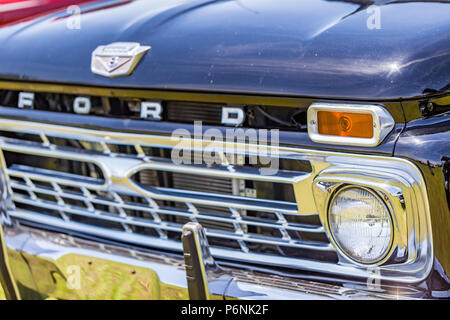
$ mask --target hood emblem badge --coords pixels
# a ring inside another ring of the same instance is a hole
[[[148,46],[142,46],[138,43],[134,42],[117,42],[107,45],[103,45],[96,48],[92,54],[91,67],[91,71],[96,74],[111,78],[113,77],[126,76],[131,74],[138,63],[143,56],[152,47]]]

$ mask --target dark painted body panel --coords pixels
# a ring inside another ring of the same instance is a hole
[[[267,0],[217,1],[196,0],[184,2],[164,0],[141,1],[102,1],[82,7],[81,30],[67,29],[68,16],[65,11],[0,29],[0,41],[2,45],[0,52],[0,78],[9,79],[111,86],[225,92],[239,92],[353,99],[394,99],[421,96],[425,89],[441,90],[449,84],[450,62],[450,4],[441,2],[423,2],[391,3],[380,0],[380,30],[366,27],[371,15],[361,4],[371,1],[333,1],[317,0],[305,1],[287,0],[279,2]],[[104,78],[90,72],[91,52],[99,45],[111,43],[115,41],[137,41],[153,47],[131,76],[113,79]]]

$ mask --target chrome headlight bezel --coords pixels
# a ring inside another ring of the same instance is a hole
[[[431,270],[433,258],[433,249],[431,223],[428,201],[425,185],[419,170],[406,161],[400,161],[395,164],[377,160],[372,162],[369,158],[360,158],[357,163],[353,161],[343,161],[338,157],[330,157],[327,159],[335,164],[322,170],[314,179],[312,187],[317,210],[322,223],[329,238],[338,253],[340,265],[351,267],[372,276],[371,270],[375,269],[380,272],[375,278],[389,280],[415,283],[425,279]],[[331,234],[328,221],[328,209],[330,201],[337,190],[348,185],[371,189],[384,200],[390,211],[393,227],[393,232],[391,248],[381,261],[371,264],[363,264],[348,258],[336,244]]]

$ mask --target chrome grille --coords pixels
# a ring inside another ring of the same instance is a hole
[[[221,258],[267,263],[271,256],[285,258],[290,266],[296,266],[299,259],[336,263],[337,256],[325,233],[316,213],[298,214],[302,211],[302,201],[285,201],[256,194],[249,195],[245,190],[245,183],[289,186],[293,191],[303,183],[310,186],[311,171],[279,170],[276,175],[262,175],[258,167],[246,165],[209,165],[203,164],[175,165],[164,154],[173,147],[170,137],[119,133],[43,124],[32,122],[0,119],[1,130],[9,133],[2,136],[0,145],[5,159],[6,172],[9,179],[12,202],[10,216],[24,222],[32,222],[142,246],[181,251],[180,237],[183,224],[190,221],[198,221],[204,226],[215,256]],[[309,161],[285,153],[282,158],[305,163]],[[170,175],[170,185],[160,183],[159,174]],[[73,169],[61,170],[65,166]],[[159,157],[148,155],[156,153]]]
[[[18,209],[23,208],[17,216],[31,218],[38,213],[30,212],[30,207],[41,208],[39,213],[52,212],[57,214],[64,222],[74,222],[73,216],[77,216],[95,219],[99,219],[122,226],[124,231],[129,233],[133,232],[133,227],[141,227],[151,229],[150,234],[157,235],[163,239],[168,239],[167,232],[181,232],[182,225],[161,220],[160,215],[175,215],[191,221],[204,221],[214,226],[208,230],[208,236],[238,241],[244,253],[250,251],[243,242],[268,243],[274,245],[320,250],[327,250],[329,246],[325,244],[307,245],[300,242],[290,241],[288,231],[307,232],[322,232],[322,227],[301,227],[283,224],[283,218],[279,215],[279,220],[273,222],[244,219],[233,209],[228,217],[216,215],[198,211],[194,204],[186,202],[187,210],[177,210],[158,206],[151,198],[140,198],[140,202],[130,202],[123,200],[128,195],[112,192],[100,195],[93,188],[81,187],[77,191],[65,181],[51,182],[52,188],[40,184],[51,179],[53,173],[34,170],[32,174],[28,168],[15,167],[8,171],[13,192],[12,198]],[[277,229],[283,235],[278,239],[271,237],[243,235],[242,225]],[[223,223],[235,228],[231,233],[223,230],[217,230],[215,223]],[[149,239],[136,237],[132,240],[142,245],[149,245]],[[142,218],[133,217],[126,213],[131,210],[142,213]],[[97,209],[97,204],[114,209],[107,211]],[[113,239],[124,240],[121,235],[117,234]],[[69,179],[76,177],[68,175],[64,178]],[[54,199],[49,199],[49,195]]]

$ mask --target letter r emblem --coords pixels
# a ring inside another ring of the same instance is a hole
[[[140,117],[143,119],[147,119],[151,120],[160,121],[161,119],[162,108],[161,103],[157,102],[153,102],[143,101],[141,104],[141,110]]]

